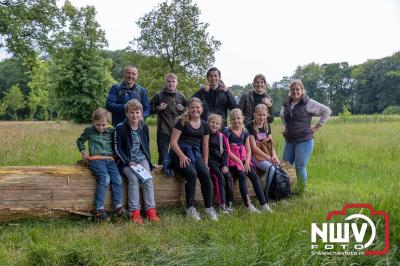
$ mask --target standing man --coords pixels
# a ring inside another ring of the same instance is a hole
[[[159,156],[158,160],[158,164],[162,165],[168,154],[168,149],[171,137],[172,130],[174,126],[176,118],[182,114],[187,104],[186,100],[183,94],[176,91],[177,84],[178,84],[176,75],[172,73],[165,75],[165,82],[164,87],[162,91],[154,95],[150,102],[151,110],[151,114],[157,113],[158,117],[157,122],[157,143]]]
[[[150,113],[150,106],[147,94],[147,90],[139,85],[135,83],[138,77],[138,71],[136,66],[132,65],[129,65],[125,67],[123,74],[124,80],[120,83],[114,84],[111,88],[108,95],[106,103],[106,107],[112,114],[112,123],[114,127],[125,120],[125,105],[128,101],[132,99],[136,99],[142,104],[143,108],[143,121]]]
[[[220,70],[215,67],[211,67],[207,72],[207,84],[204,86],[203,84],[200,88],[192,97],[197,97],[202,101],[203,105],[203,112],[200,119],[207,121],[209,115],[213,113],[220,115],[223,119],[222,126],[225,127],[227,123],[227,119],[228,109],[231,110],[237,108],[237,104],[233,96],[221,79],[221,74]]]

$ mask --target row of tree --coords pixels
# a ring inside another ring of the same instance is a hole
[[[302,81],[309,96],[314,99],[329,106],[332,110],[334,115],[338,114],[345,108],[355,114],[370,114],[383,112],[388,106],[400,106],[400,52],[397,52],[392,55],[384,58],[371,60],[358,65],[351,66],[346,62],[326,64],[321,64],[312,63],[302,66],[298,66],[293,75],[285,77],[281,80],[273,83],[270,89],[270,93],[275,103],[274,108],[274,113],[278,114],[283,100],[288,94],[288,88],[292,80],[298,79]],[[251,90],[251,83],[245,86],[235,85],[231,87],[235,95],[239,96],[245,91]]]
[[[57,8],[55,0],[1,0],[0,5],[0,46],[5,46],[14,57],[0,62],[0,118],[14,119],[18,117],[36,119],[49,119],[55,115],[59,118],[80,122],[90,122],[92,111],[104,105],[107,93],[112,83],[120,80],[124,66],[134,63],[139,69],[139,82],[145,85],[151,95],[162,87],[164,75],[171,71],[178,75],[181,89],[185,93],[190,93],[202,78],[202,74],[214,61],[214,53],[221,44],[207,33],[208,24],[199,21],[200,9],[190,0],[177,0],[161,3],[150,12],[144,15],[137,23],[141,31],[140,37],[133,39],[130,47],[121,51],[108,51],[104,49],[107,45],[105,34],[95,19],[96,12],[94,7],[90,6],[78,9],[67,0],[62,8]]]
[[[111,84],[120,80],[124,66],[134,63],[139,69],[139,83],[148,88],[150,97],[162,88],[164,75],[169,72],[178,74],[179,88],[186,96],[192,95],[199,83],[204,82],[204,74],[214,61],[214,55],[221,43],[207,33],[208,24],[199,21],[200,9],[190,0],[174,0],[160,4],[136,22],[141,30],[140,36],[131,42],[131,46],[124,50],[112,51],[105,50],[107,43],[104,32],[95,19],[96,12],[94,7],[89,6],[78,9],[67,0],[62,8],[57,8],[55,0],[1,0],[0,5],[0,46],[5,46],[13,57],[0,62],[0,119],[51,119],[55,116],[77,122],[88,122],[94,109],[104,105],[107,93]],[[371,60],[359,65],[351,66],[346,62],[321,65],[314,63],[298,67],[292,75],[270,85],[270,93],[274,101],[274,113],[278,114],[283,99],[288,93],[288,87],[293,78],[302,80],[309,95],[313,98],[331,107],[335,115],[341,112],[344,106],[353,113],[379,113],[389,106],[400,105],[400,53],[396,53],[391,56],[380,59]],[[238,100],[244,91],[252,90],[252,84],[231,86],[231,90]]]

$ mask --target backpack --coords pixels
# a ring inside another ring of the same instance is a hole
[[[182,104],[182,98],[180,93],[176,92],[175,93],[175,103],[176,105],[181,104]],[[166,97],[164,93],[162,92],[159,93],[160,98],[160,102],[166,102],[165,99],[166,101]]]
[[[228,127],[224,129],[224,134],[229,142],[231,135],[231,133],[232,133],[230,128]],[[242,141],[242,142],[244,146],[245,138],[245,134],[248,133],[248,130],[245,128],[244,127],[242,133],[240,137]]]
[[[123,89],[121,86],[121,84],[118,84],[119,88],[119,89],[117,97],[117,102],[120,102],[122,95],[127,94],[128,94],[130,90],[128,89]],[[133,93],[137,96],[137,100],[141,103],[142,103],[142,96],[140,92],[140,88],[136,83],[133,89]]]
[[[243,144],[240,145],[232,144],[229,142],[229,152],[231,152],[237,156],[240,159],[244,161],[246,157],[246,151],[244,141],[245,143],[245,135],[248,131],[244,128],[242,133],[240,137]],[[230,138],[232,133],[230,128],[226,128],[228,129],[225,129],[224,134],[225,135],[227,140],[230,141]],[[229,161],[229,166],[233,166],[236,165],[236,162],[229,158],[228,163]]]
[[[282,168],[271,165],[268,170],[266,176],[267,178],[265,186],[264,193],[270,199],[278,201],[279,200],[289,197],[291,192],[290,185],[290,180],[288,175]]]

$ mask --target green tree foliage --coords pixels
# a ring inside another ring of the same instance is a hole
[[[288,95],[289,91],[289,87],[291,82],[291,78],[286,76],[279,81],[273,83],[269,93],[273,100],[273,112],[275,116],[278,116],[280,111],[282,107],[283,102],[286,96]]]
[[[323,85],[323,70],[319,64],[313,63],[303,66],[298,66],[292,78],[293,79],[297,79],[301,80],[309,96],[319,102],[323,103],[327,103],[327,95]]]
[[[243,86],[239,85],[233,85],[229,87],[229,89],[230,91],[237,101],[238,103],[240,99],[240,98],[245,92],[245,88]]]
[[[32,121],[35,117],[35,114],[37,114],[38,108],[42,111],[42,116],[44,120],[48,120],[48,116],[49,98],[48,91],[51,85],[50,86],[49,66],[48,62],[42,61],[37,59],[35,64],[30,74],[31,80],[28,84],[30,89],[30,92],[28,98],[27,103],[30,113],[30,118]]]
[[[346,120],[347,122],[352,114],[349,109],[350,109],[348,104],[344,104],[342,108],[342,112],[339,113],[339,117],[341,117],[342,121],[346,122]]]
[[[383,112],[384,115],[400,115],[400,106],[389,106],[385,108]]]
[[[17,115],[17,111],[25,107],[25,101],[24,96],[21,91],[21,90],[18,85],[13,85],[11,88],[4,97],[3,102],[13,113],[15,121],[18,117]]]
[[[112,68],[111,73],[114,80],[121,81],[122,79],[124,69],[127,65],[132,64],[138,67],[139,77],[137,82],[146,88],[150,97],[163,88],[164,84],[164,75],[171,72],[168,66],[163,59],[153,56],[149,56],[143,55],[135,51],[123,50],[119,50],[117,51],[104,51],[103,54],[104,58],[112,59]],[[199,78],[183,71],[182,72],[177,73],[178,79],[178,85],[177,89],[186,95],[192,95],[197,88],[200,82]]]
[[[391,56],[380,59],[373,60],[369,60],[364,64],[356,66],[353,71],[352,74],[356,81],[355,84],[356,93],[355,102],[355,113],[380,113],[388,106],[400,105],[400,51]]]
[[[0,117],[2,117],[5,113],[6,115],[7,105],[5,103],[0,101]]]
[[[139,51],[145,54],[159,57],[163,59],[169,68],[171,72],[178,73],[183,71],[195,75],[203,75],[205,72],[215,60],[214,52],[218,50],[221,43],[207,33],[208,24],[199,21],[200,11],[197,5],[190,0],[172,0],[170,3],[166,1],[160,4],[150,12],[144,15],[137,23],[141,31],[140,36],[132,42],[137,47]]]
[[[6,59],[0,62],[0,99],[2,99],[7,92],[13,85],[17,84],[21,89],[24,94],[27,95],[29,91],[28,84],[29,80],[29,76],[27,74],[30,69],[26,66],[21,58],[11,57],[13,58]]]
[[[95,19],[96,12],[94,7],[90,6],[79,9],[76,9],[68,0],[63,7],[63,24],[67,26],[57,37],[58,45],[57,52],[53,54],[50,70],[52,81],[52,90],[50,97],[53,101],[62,118],[81,123],[91,121],[91,115],[94,110],[100,107],[104,106],[108,90],[113,82],[110,72],[111,64],[111,60],[104,59],[101,55],[101,49],[107,44],[104,31],[100,29],[99,25]]]
[[[24,56],[33,56],[37,50],[49,48],[49,34],[57,27],[58,9],[56,4],[56,0],[0,0],[0,46],[6,46],[10,52],[17,55]]]
[[[327,96],[326,103],[331,107],[333,114],[339,114],[342,110],[344,105],[351,109],[353,108],[354,94],[354,86],[353,88],[354,79],[352,79],[351,74],[352,69],[346,61],[341,63],[325,64],[321,66],[323,73],[323,87]]]

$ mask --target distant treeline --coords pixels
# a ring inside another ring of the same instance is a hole
[[[379,59],[369,60],[362,64],[351,66],[346,62],[319,65],[315,63],[297,67],[294,73],[271,85],[269,92],[273,97],[275,115],[279,112],[283,98],[288,94],[288,86],[293,79],[301,79],[309,95],[316,100],[331,107],[334,115],[340,114],[345,106],[352,114],[363,114],[382,113],[385,108],[400,105],[400,51],[391,56]],[[52,93],[52,87],[58,78],[68,73],[56,72],[60,69],[53,65],[59,62],[54,60],[42,61],[35,64],[33,68],[26,66],[22,59],[12,57],[0,62],[0,119],[5,120],[18,119],[33,119],[42,120],[58,118],[63,119],[62,112],[57,109],[59,102]],[[115,51],[102,50],[101,57],[108,62],[109,72],[113,80],[108,80],[110,84],[121,80],[123,68],[130,63],[135,63],[139,69],[139,78],[138,83],[146,87],[150,97],[162,88],[164,75],[170,71],[162,60],[156,57],[146,56],[134,51],[119,50]],[[204,77],[193,76],[187,73],[178,73],[178,89],[190,97],[198,87],[199,83],[204,82]],[[232,85],[230,88],[237,100],[244,91],[252,90],[252,83],[245,85]],[[104,89],[100,96],[104,102],[108,89]],[[85,78],[90,80],[95,77],[77,77],[76,82]]]
[[[96,10],[94,6],[76,7],[68,0],[60,7],[55,0],[12,1],[0,1],[0,47],[5,47],[14,57],[0,61],[0,120],[25,119],[36,120],[63,119],[80,123],[90,122],[92,111],[104,105],[109,88],[112,84],[121,80],[123,68],[129,64],[135,64],[139,71],[138,83],[148,89],[149,98],[162,88],[165,73],[174,72],[178,77],[178,89],[189,98],[200,85],[205,82],[205,71],[215,63],[215,55],[222,43],[208,32],[208,23],[200,20],[201,10],[193,0],[179,0],[165,1],[156,5],[152,10],[142,16],[136,23],[140,30],[140,36],[132,36],[127,50],[106,51],[107,43],[105,32],[96,20]],[[274,101],[274,114],[278,114],[283,99],[288,93],[288,86],[293,79],[300,79],[311,97],[331,107],[334,115],[341,113],[367,114],[376,113],[400,113],[400,51],[391,56],[380,59],[369,60],[363,64],[351,66],[346,62],[319,65],[314,63],[298,67],[293,74],[270,86],[269,91]],[[232,84],[231,89],[238,101],[243,92],[252,89],[252,83],[236,85]]]

